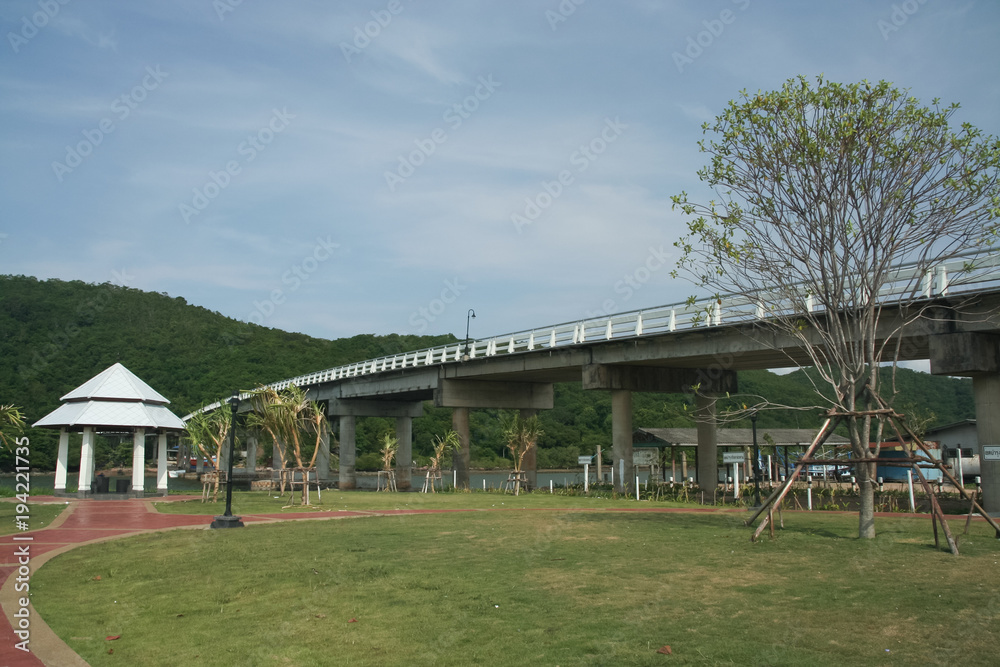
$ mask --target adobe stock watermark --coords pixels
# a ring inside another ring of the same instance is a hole
[[[39,11],[33,13],[30,17],[26,15],[22,17],[19,32],[9,31],[7,37],[12,49],[15,54],[19,53],[20,49],[38,34],[40,30],[46,27],[61,10],[62,6],[69,4],[70,0],[39,0],[37,4]]]
[[[526,197],[523,210],[511,214],[510,218],[517,232],[522,234],[522,228],[535,222],[576,180],[576,175],[584,172],[607,151],[608,147],[618,139],[628,127],[617,116],[613,120],[606,117],[604,127],[595,137],[588,142],[579,146],[569,157],[569,162],[572,169],[563,169],[550,181],[542,181],[540,190],[533,196]]]
[[[448,131],[439,127],[431,131],[427,137],[414,140],[415,149],[404,155],[398,155],[396,169],[384,171],[384,178],[389,191],[393,192],[411,176],[436,152],[437,148],[449,139]],[[472,93],[460,102],[450,105],[443,114],[442,119],[452,131],[456,130],[479,109],[482,103],[491,98],[496,91],[502,84],[493,79],[493,74],[478,77],[478,84]]]
[[[227,14],[234,12],[243,2],[243,0],[213,0],[212,6],[215,11],[220,22],[224,21]]]
[[[181,202],[178,207],[179,213],[186,224],[190,224],[192,218],[199,215],[231,184],[233,178],[241,173],[245,165],[251,162],[273,142],[276,136],[285,130],[296,116],[284,109],[272,109],[272,115],[267,124],[248,136],[235,149],[237,154],[244,158],[240,160],[228,160],[220,171],[209,171],[207,180],[202,186],[193,188],[191,202]]]
[[[371,11],[372,20],[360,25],[355,26],[353,32],[353,38],[350,43],[342,41],[339,45],[346,62],[350,64],[353,56],[360,55],[392,22],[394,18],[403,12],[405,8],[400,0],[390,0],[384,9]]]
[[[737,15],[732,9],[723,9],[717,18],[701,21],[704,29],[687,37],[687,44],[683,51],[676,51],[671,55],[679,73],[683,73],[685,67],[694,63],[706,50],[712,46],[725,30],[726,26],[733,24],[736,20]],[[744,11],[751,5],[751,0],[730,0],[740,11]]]
[[[81,332],[81,327],[91,325],[97,317],[112,301],[114,294],[112,289],[102,289],[96,291],[92,299],[78,304],[73,317],[63,325],[53,328],[47,335],[47,342],[34,346],[29,364],[18,367],[19,375],[25,380],[33,379],[64,351]],[[128,276],[124,268],[120,271],[112,271],[112,282],[121,287],[127,287],[130,282],[134,281],[134,276]]]
[[[444,287],[437,298],[432,299],[426,306],[421,306],[409,316],[409,324],[415,329],[418,334],[426,331],[430,324],[434,322],[445,313],[450,305],[456,302],[462,293],[467,289],[466,285],[461,284],[458,277],[444,281]]]
[[[246,323],[242,323],[236,334],[223,334],[224,341],[231,346],[241,342],[251,336],[249,323],[263,326],[288,299],[289,295],[293,294],[319,270],[320,266],[332,258],[341,245],[331,240],[330,236],[316,238],[314,248],[300,260],[283,272],[280,279],[282,287],[273,288],[262,300],[253,300],[252,309],[246,319]]]
[[[914,15],[918,12],[922,5],[926,4],[929,0],[905,0],[904,2],[892,5],[890,14],[888,20],[884,19],[880,19],[875,23],[885,41],[889,40],[890,35],[900,30],[909,20]]]
[[[647,256],[643,262],[626,274],[614,284],[613,291],[619,297],[605,299],[598,310],[594,311],[588,310],[585,316],[590,319],[611,315],[624,310],[623,306],[640,290],[648,283],[654,274],[665,266],[672,257],[672,253],[665,251],[661,244],[659,247],[649,246]]]
[[[147,65],[145,76],[132,89],[113,100],[109,109],[118,118],[104,117],[92,128],[82,130],[83,139],[74,145],[67,145],[63,161],[53,161],[51,166],[58,181],[63,182],[64,178],[82,164],[84,159],[92,154],[96,149],[117,127],[116,122],[121,122],[127,119],[170,74],[161,70],[159,64],[154,67]]]
[[[586,0],[560,0],[555,10],[546,10],[545,17],[549,24],[552,31],[556,31],[561,23],[565,22],[576,12],[578,7],[586,2]]]

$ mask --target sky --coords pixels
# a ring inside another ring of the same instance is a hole
[[[351,2],[233,0],[113,1],[91,0],[4,0],[0,8],[0,273],[121,285],[170,295],[240,320],[329,339],[365,334],[453,334],[478,338],[683,301],[694,287],[671,276],[685,222],[669,198],[682,191],[709,199],[695,172],[707,162],[698,149],[702,128],[742,91],[773,90],[797,75],[845,82],[889,80],[929,105],[934,98],[963,105],[954,118],[1000,136],[1000,2],[935,0],[814,2],[777,0],[512,0],[496,1],[366,0]]]

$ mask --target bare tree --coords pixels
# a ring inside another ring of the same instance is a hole
[[[886,82],[843,84],[797,77],[775,92],[741,93],[704,131],[713,135],[698,144],[710,161],[697,175],[715,194],[707,204],[693,203],[685,192],[673,197],[674,206],[690,216],[687,235],[674,244],[683,252],[677,270],[719,298],[725,294],[744,298],[757,308],[762,326],[793,340],[814,368],[820,405],[845,418],[854,458],[871,458],[869,444],[880,441],[885,415],[876,411],[892,400],[892,390],[880,387],[878,367],[899,362],[901,333],[918,319],[926,318],[928,273],[936,263],[963,258],[968,269],[995,243],[1000,212],[1000,142],[966,123],[954,131],[949,125],[959,105],[925,107],[907,93]],[[874,463],[859,463],[856,470],[861,492],[859,537],[874,538]],[[898,273],[901,264],[912,265],[912,272]]]

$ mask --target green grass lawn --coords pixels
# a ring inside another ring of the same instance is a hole
[[[27,524],[31,530],[40,529],[50,525],[55,518],[66,508],[66,503],[41,504],[34,502],[29,502],[29,510]],[[18,514],[17,509],[18,503],[12,499],[0,502],[0,535],[4,535],[19,532],[15,524],[15,518]]]
[[[32,578],[33,604],[58,634],[95,667],[103,665],[622,665],[723,664],[744,665],[995,664],[1000,650],[1000,544],[985,524],[974,523],[972,534],[961,539],[961,557],[933,548],[929,521],[906,518],[879,519],[877,540],[856,540],[856,516],[788,513],[777,539],[751,544],[739,514],[540,510],[404,515],[258,525],[227,531],[188,530],[151,534],[78,548],[52,560]],[[516,499],[485,494],[446,494],[415,501],[458,508],[482,502],[531,507],[537,496]],[[419,494],[332,493],[323,497],[346,505],[404,501]],[[673,655],[656,654],[666,644]]]

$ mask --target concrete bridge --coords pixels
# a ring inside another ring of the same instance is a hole
[[[278,390],[292,384],[307,390],[310,399],[325,402],[331,422],[339,426],[340,453],[339,488],[356,488],[355,419],[360,416],[395,417],[399,445],[396,475],[399,489],[411,488],[412,419],[421,415],[424,400],[453,410],[453,424],[462,445],[456,459],[457,484],[469,486],[469,412],[477,408],[517,409],[524,417],[553,407],[554,382],[581,382],[584,389],[611,392],[613,464],[626,474],[615,476],[616,487],[625,492],[634,476],[632,468],[632,392],[685,393],[697,386],[698,480],[716,480],[717,446],[712,395],[737,392],[739,370],[778,368],[811,363],[798,340],[783,338],[762,322],[764,315],[753,300],[726,297],[704,304],[675,304],[392,355],[320,371],[271,384]],[[1000,255],[977,259],[975,270],[962,260],[942,264],[923,274],[902,266],[884,294],[883,330],[891,333],[906,316],[894,303],[915,284],[921,286],[919,304],[928,307],[927,316],[904,328],[899,347],[901,360],[929,359],[933,374],[973,377],[980,446],[1000,444]],[[1000,462],[982,458],[983,506],[991,513],[1000,512]],[[535,462],[526,461],[530,472]]]

